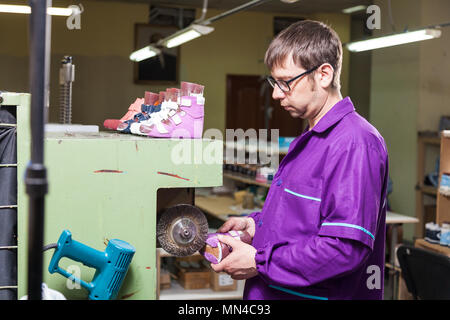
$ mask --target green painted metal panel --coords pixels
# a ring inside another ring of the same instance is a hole
[[[98,133],[47,133],[45,143],[45,164],[48,172],[49,192],[46,198],[45,225],[45,243],[55,243],[64,229],[71,230],[74,239],[103,252],[107,240],[115,238],[127,241],[136,248],[136,253],[117,299],[156,299],[156,221],[157,189],[162,188],[190,188],[222,185],[222,141],[194,139],[150,139],[138,136],[105,132]],[[18,274],[19,298],[26,293],[27,257],[27,236],[28,198],[25,192],[24,177],[27,164],[30,158],[29,107],[30,97],[26,93],[14,99],[18,107],[18,244]],[[53,249],[44,253],[44,280],[50,288],[60,291],[69,299],[86,299],[87,291],[67,283],[67,279],[57,274],[49,274],[47,270]],[[80,270],[82,279],[89,282],[95,271],[73,261],[64,258],[59,265],[72,271]]]

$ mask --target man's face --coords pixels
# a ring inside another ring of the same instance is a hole
[[[318,91],[315,83],[309,79],[309,75],[305,75],[289,83],[291,90],[287,92],[282,91],[276,84],[272,94],[273,99],[279,100],[282,107],[289,112],[291,116],[295,118],[310,119],[315,116],[318,110],[316,104]],[[272,77],[276,80],[289,80],[306,71],[305,69],[296,65],[290,57],[287,57],[282,65],[274,67],[271,72]]]

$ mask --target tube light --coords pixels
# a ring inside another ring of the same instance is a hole
[[[203,35],[209,34],[210,32],[215,31],[213,27],[202,25],[194,24],[182,30],[181,30],[166,38],[161,40],[160,44],[168,48],[172,48],[180,45]]]
[[[27,14],[31,14],[31,8],[30,6],[22,5],[12,5],[0,4],[0,12],[3,13],[10,13]],[[62,8],[50,7],[47,11],[48,15],[63,16],[68,16],[72,15],[72,9],[68,8]]]
[[[356,6],[344,9],[341,11],[345,14],[350,14],[356,12],[358,12],[366,9],[368,7],[364,5],[359,5],[357,6]]]
[[[146,47],[145,47],[134,52],[129,56],[130,60],[137,62],[153,57],[159,54],[160,54],[161,51],[158,49],[150,45]]]
[[[359,52],[377,49],[387,47],[399,45],[409,43],[437,38],[441,37],[441,30],[435,29],[425,29],[414,31],[391,35],[360,41],[349,43],[346,45],[348,50],[354,52]]]
[[[49,15],[62,16],[71,16],[73,12],[71,8],[64,8],[50,7],[47,12]]]
[[[0,12],[5,13],[12,13],[27,14],[31,14],[31,8],[30,6],[20,5],[10,5],[0,4]]]

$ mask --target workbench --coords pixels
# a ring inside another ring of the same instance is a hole
[[[192,188],[222,186],[222,154],[218,155],[220,162],[206,163],[202,158],[203,151],[212,144],[221,144],[214,150],[223,150],[222,141],[195,139],[150,139],[146,137],[112,132],[83,133],[69,132],[47,132],[45,138],[45,158],[49,187],[45,202],[44,244],[55,243],[64,229],[68,229],[72,234],[73,239],[100,251],[104,250],[109,239],[117,238],[126,241],[135,247],[136,251],[117,299],[156,299],[157,272],[156,267],[157,190],[164,188]],[[17,106],[18,216],[18,299],[27,293],[28,196],[25,191],[24,176],[30,157],[30,94],[3,93],[3,105]],[[47,270],[53,250],[44,252],[43,281],[52,289],[59,291],[69,299],[87,299],[88,292],[81,287],[70,289],[74,285],[67,285],[67,279],[58,274],[50,274]],[[78,266],[81,278],[90,283],[95,271],[71,260],[62,259],[60,265],[64,268]],[[188,160],[180,164],[180,150],[185,152],[182,158]]]

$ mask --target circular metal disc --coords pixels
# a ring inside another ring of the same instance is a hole
[[[161,216],[157,224],[157,238],[162,248],[169,253],[176,256],[187,256],[193,254],[204,246],[208,231],[208,224],[206,218],[201,210],[194,206],[185,204],[181,204],[168,208]]]
[[[175,243],[182,245],[186,245],[190,243],[194,240],[197,233],[197,229],[194,221],[186,217],[176,220],[172,225],[170,234]]]

